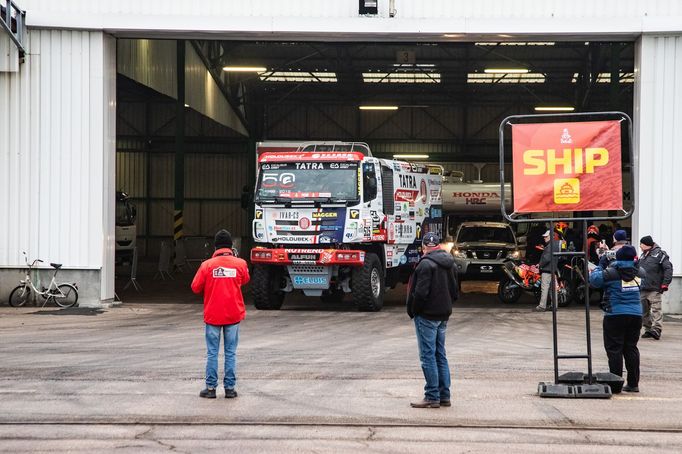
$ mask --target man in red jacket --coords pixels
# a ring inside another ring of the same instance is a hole
[[[249,282],[250,278],[246,262],[233,254],[231,234],[224,229],[217,232],[214,239],[215,251],[211,259],[204,261],[199,268],[190,286],[195,294],[204,294],[204,309],[205,335],[207,347],[206,388],[199,393],[202,398],[216,398],[216,388],[218,381],[218,359],[221,332],[223,333],[225,361],[224,366],[224,378],[225,398],[238,397],[235,390],[236,378],[236,349],[238,344],[239,324],[245,317],[245,308],[241,287]]]

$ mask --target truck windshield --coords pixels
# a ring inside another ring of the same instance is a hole
[[[263,202],[272,201],[279,202],[283,199],[304,200],[354,201],[358,199],[359,174],[357,162],[345,162],[341,163],[333,162],[318,163],[314,162],[298,162],[296,163],[265,163],[261,165],[256,193],[256,202]]]
[[[514,237],[512,232],[509,228],[505,227],[479,226],[473,226],[469,227],[462,227],[459,232],[457,240],[458,243],[473,242],[484,242],[507,243],[515,243]]]

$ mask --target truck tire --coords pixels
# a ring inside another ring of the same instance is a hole
[[[503,277],[500,281],[498,285],[498,290],[497,292],[499,300],[504,303],[511,304],[515,303],[519,300],[522,295],[522,289],[517,285],[509,278]]]
[[[351,285],[353,301],[359,311],[377,312],[381,310],[383,305],[385,286],[384,275],[381,262],[376,254],[371,253],[367,253],[362,267],[355,268],[352,273]]]
[[[280,310],[284,300],[285,294],[280,288],[281,272],[277,267],[265,265],[254,265],[252,274],[251,283],[252,292],[254,300],[254,306],[260,310]]]

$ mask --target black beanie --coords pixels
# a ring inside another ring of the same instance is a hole
[[[216,249],[227,248],[231,248],[233,244],[232,239],[230,232],[224,229],[220,229],[216,234],[214,238],[214,245]]]
[[[641,238],[640,243],[650,247],[652,247],[654,246],[654,242],[651,236],[648,235]]]
[[[634,260],[637,255],[636,249],[629,245],[624,245],[616,251],[616,260],[629,261]]]

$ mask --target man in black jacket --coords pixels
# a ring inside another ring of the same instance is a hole
[[[548,301],[552,278],[551,270],[552,266],[552,261],[553,259],[556,264],[557,258],[552,259],[552,253],[555,252],[561,252],[562,245],[560,240],[553,240],[553,244],[550,244],[550,239],[551,233],[548,229],[543,235],[543,237],[545,244],[538,266],[541,274],[541,294],[539,304],[533,310],[537,312],[543,312],[547,310],[548,306]]]
[[[642,337],[659,340],[662,332],[662,293],[666,292],[672,280],[673,267],[666,252],[661,249],[653,240],[651,236],[641,237],[640,246],[642,253],[639,259],[639,265],[646,273],[646,277],[642,282],[640,295],[643,312],[643,324],[645,331]]]
[[[421,365],[426,382],[424,400],[410,404],[415,408],[438,408],[442,406],[450,406],[450,373],[445,348],[445,339],[447,322],[452,312],[452,304],[458,297],[458,287],[456,279],[454,258],[440,247],[440,238],[435,233],[428,233],[423,237],[422,245],[424,254],[411,277],[408,290],[407,307],[408,316],[414,319]]]

